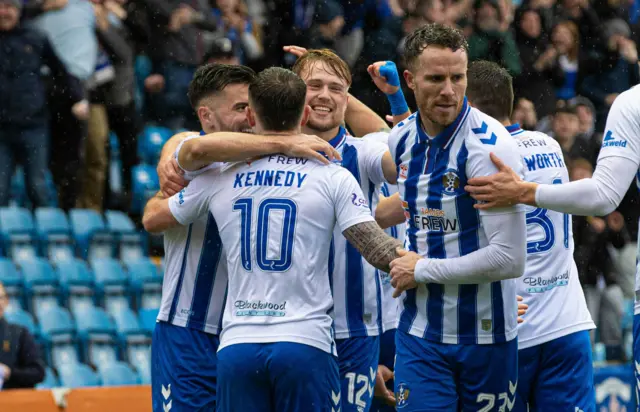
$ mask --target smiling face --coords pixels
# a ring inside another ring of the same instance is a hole
[[[230,84],[221,91],[214,95],[203,100],[201,105],[198,109],[198,113],[204,131],[208,133],[219,131],[238,132],[251,133],[252,130],[247,118],[245,109],[248,105],[248,84]]]
[[[344,121],[345,114],[348,101],[348,82],[337,74],[329,65],[322,61],[313,61],[301,72],[301,77],[305,82],[307,86],[307,92],[306,103],[311,109],[310,116],[306,127],[314,134],[324,133],[337,129]]]
[[[467,54],[462,48],[454,51],[449,48],[434,46],[429,46],[424,49],[411,66],[404,74],[408,85],[414,92],[422,121],[429,135],[434,136],[455,120],[462,107],[467,85]]]

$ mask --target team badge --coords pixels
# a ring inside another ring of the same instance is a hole
[[[491,330],[492,326],[492,321],[489,319],[482,319],[481,322],[481,326],[482,330],[487,332]]]
[[[408,405],[408,400],[410,392],[409,388],[408,388],[407,384],[403,383],[400,383],[397,388],[396,395],[395,393],[396,399],[396,404],[397,408],[402,408]]]
[[[443,181],[442,181],[444,193],[448,195],[455,195],[460,187],[460,180],[456,171],[452,169],[448,169],[443,175]]]

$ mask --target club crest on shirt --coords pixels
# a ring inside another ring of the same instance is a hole
[[[486,332],[491,331],[492,325],[492,321],[489,319],[482,319],[481,322],[481,326],[482,330]]]
[[[458,176],[457,171],[453,169],[448,169],[443,175],[442,181],[444,193],[448,195],[455,195],[460,187],[460,180]]]
[[[410,392],[408,385],[404,383],[400,383],[397,388],[397,390],[395,394],[396,398],[396,404],[397,408],[402,408],[407,406],[408,404],[408,400]]]

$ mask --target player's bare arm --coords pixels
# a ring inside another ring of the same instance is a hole
[[[375,211],[375,219],[379,226],[384,229],[404,223],[406,218],[405,216],[405,212],[402,206],[402,202],[398,192],[388,197],[381,196]]]
[[[520,203],[535,206],[535,196],[538,184],[536,183],[523,181],[511,168],[503,163],[495,154],[491,153],[490,156],[492,161],[499,171],[493,175],[470,178],[464,189],[470,193],[473,198],[481,202],[473,206],[477,209],[488,209],[498,207],[507,207]]]
[[[367,261],[376,268],[386,272],[390,271],[390,264],[395,258],[399,256],[397,249],[402,248],[402,244],[396,239],[386,234],[375,221],[356,224],[346,229],[343,234],[350,244],[354,246]]]
[[[145,230],[150,233],[160,233],[171,228],[179,225],[178,221],[174,217],[169,207],[169,198],[165,196],[162,192],[159,192],[148,201],[145,207],[142,222]]]
[[[289,156],[311,158],[326,163],[340,158],[339,153],[326,141],[315,136],[301,134],[293,135],[272,135],[264,136],[251,134],[227,132],[219,132],[206,135],[200,138],[186,141],[180,150],[178,156],[178,163],[184,170],[195,171],[214,162],[226,162],[241,161],[259,156],[278,153],[282,153]],[[325,153],[329,160],[323,156],[320,152]]]
[[[167,198],[183,189],[189,183],[183,176],[184,172],[179,167],[174,157],[175,151],[182,140],[191,134],[190,132],[182,132],[171,137],[163,146],[157,168],[161,191]]]

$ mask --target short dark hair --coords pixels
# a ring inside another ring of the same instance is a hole
[[[415,30],[407,36],[404,46],[404,59],[406,67],[411,67],[422,53],[428,46],[434,46],[451,49],[453,52],[461,49],[468,53],[468,43],[463,33],[459,30],[455,28],[438,23],[430,23]]]
[[[507,70],[494,62],[486,61],[475,61],[469,65],[467,75],[468,81],[466,94],[473,106],[490,116],[498,120],[502,120],[510,118],[512,113],[514,97],[512,82],[512,78]]]
[[[191,106],[195,111],[202,100],[221,91],[229,85],[234,84],[245,84],[249,85],[256,75],[254,71],[248,67],[240,65],[232,65],[212,63],[201,66],[196,71],[189,85],[188,96]]]
[[[306,84],[300,77],[290,70],[278,67],[271,67],[261,72],[254,78],[249,87],[249,103],[264,128],[269,131],[288,131],[294,129],[299,123],[306,101]]]

